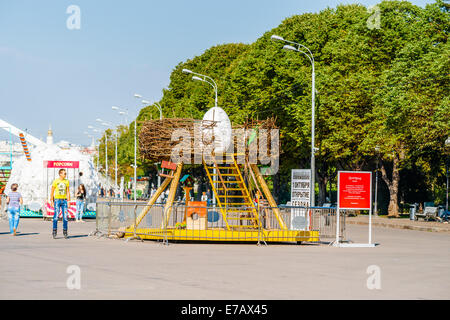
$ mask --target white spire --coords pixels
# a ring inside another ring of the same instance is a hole
[[[53,143],[53,133],[51,127],[51,125],[49,125],[49,128],[46,142],[48,145],[52,145]]]

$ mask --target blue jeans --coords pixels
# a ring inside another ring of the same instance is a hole
[[[18,225],[20,217],[19,218],[20,208],[10,207],[8,209],[8,214],[10,230],[10,233],[13,233],[15,228],[17,230]]]
[[[67,230],[68,222],[68,207],[67,200],[65,199],[54,199],[54,206],[55,212],[54,210],[53,225],[53,229],[56,230],[57,226],[58,218],[60,211],[62,211],[63,223],[63,230]]]
[[[75,219],[80,219],[81,221],[84,211],[84,201],[82,200],[76,200],[76,210]]]

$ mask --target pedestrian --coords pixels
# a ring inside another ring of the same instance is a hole
[[[76,212],[75,216],[76,222],[83,222],[82,217],[84,212],[86,195],[86,190],[84,184],[80,184],[77,191],[76,196]]]
[[[254,206],[257,207],[258,207],[260,200],[261,197],[260,194],[259,190],[257,190],[253,201],[254,202]]]
[[[68,232],[67,234],[68,226],[68,203],[70,200],[69,182],[66,178],[67,173],[65,169],[59,169],[59,177],[53,181],[51,191],[50,200],[54,208],[53,227],[53,237],[55,240],[57,233],[57,224],[60,211],[62,212],[63,224],[63,232],[64,238],[68,239]]]
[[[156,192],[156,190],[152,185],[151,191],[150,198],[152,198]]]
[[[209,203],[208,198],[208,196],[207,196],[205,191],[202,192],[201,201],[203,202],[207,202],[207,206],[209,204],[208,201]]]
[[[7,196],[6,202],[8,206],[7,209],[10,229],[10,233],[16,236],[16,232],[18,227],[20,210],[20,206],[23,204],[23,200],[21,195],[18,191],[17,193],[18,186],[19,185],[15,183],[11,185],[11,191]]]
[[[207,206],[211,206],[212,203],[211,198],[211,192],[209,188],[206,193],[207,201]]]
[[[83,177],[83,172],[79,172],[79,175],[77,183],[78,186],[82,184],[83,184],[83,180],[82,175]]]
[[[105,195],[105,191],[103,187],[103,185],[100,190],[100,196],[102,199]]]

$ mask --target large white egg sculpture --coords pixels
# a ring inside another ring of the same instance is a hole
[[[204,114],[203,120],[215,121],[216,125],[212,128],[210,128],[206,125],[202,127],[203,143],[203,147],[207,145],[213,140],[214,146],[212,149],[216,153],[225,153],[230,145],[232,140],[232,127],[231,122],[226,112],[222,108],[218,107],[213,107]]]

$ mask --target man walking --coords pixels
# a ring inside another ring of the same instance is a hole
[[[53,237],[55,240],[57,233],[57,226],[58,218],[60,210],[62,211],[63,223],[63,232],[64,238],[68,238],[67,230],[68,226],[68,202],[70,201],[69,182],[66,178],[66,169],[59,169],[59,177],[53,181],[51,191],[50,200],[53,205],[54,209],[53,226]]]

